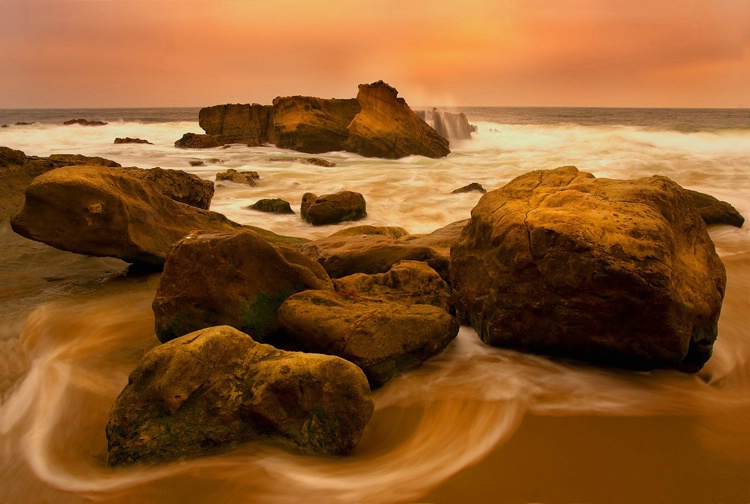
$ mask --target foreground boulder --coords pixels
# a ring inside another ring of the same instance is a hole
[[[227,231],[242,229],[253,229],[272,242],[295,245],[305,240],[284,237],[267,231],[240,225],[217,213],[199,209],[175,201],[159,193],[148,184],[120,169],[97,166],[72,166],[53,170],[36,177],[26,190],[24,206],[11,220],[13,230],[23,236],[63,250],[100,257],[116,257],[128,262],[156,266],[162,265],[171,246],[190,232],[196,230]]]
[[[403,98],[397,98],[398,90],[381,81],[370,84],[360,84],[357,99],[361,109],[348,126],[349,136],[345,145],[347,151],[354,152],[367,157],[377,157],[395,159],[411,155],[421,155],[433,158],[445,157],[450,153],[449,142],[430,127],[411,110]]]
[[[456,337],[459,327],[458,322],[443,309],[425,304],[407,304],[382,300],[372,300],[361,297],[329,291],[311,290],[290,296],[279,309],[280,321],[294,343],[304,350],[339,356],[362,368],[372,388],[380,386],[399,373],[415,368],[428,359],[440,353]]]
[[[695,373],[711,355],[726,282],[725,270],[688,193],[668,178],[658,176],[636,180],[597,179],[570,166],[554,170],[532,172],[517,178],[502,188],[485,194],[472,212],[472,218],[451,250],[450,277],[459,320],[473,327],[487,344],[643,370],[665,366]]]
[[[207,453],[253,440],[277,440],[291,443],[303,451],[326,455],[342,455],[351,451],[359,441],[374,408],[368,383],[361,370],[347,361],[334,357],[283,351],[254,341],[250,336],[226,326],[204,329],[155,348],[144,356],[111,410],[106,429],[109,465],[117,466],[141,462],[158,462]]]
[[[403,228],[359,226],[342,230],[324,238],[306,242],[298,247],[299,251],[320,263],[333,279],[357,273],[375,274],[387,272],[394,264],[404,260],[423,261],[440,274],[443,279],[447,280],[451,245],[458,237],[467,221],[458,221],[426,235],[409,235]]]
[[[177,242],[168,255],[153,304],[156,334],[160,341],[165,342],[199,329],[219,325],[228,325],[250,334],[260,342],[277,342],[280,328],[277,313],[279,307],[291,294],[310,289],[332,289],[331,280],[320,265],[292,249],[272,245],[252,231],[194,233]]]
[[[337,193],[320,196],[310,193],[304,193],[301,204],[300,213],[303,219],[314,225],[325,225],[348,221],[353,221],[362,219],[367,216],[366,207],[366,202],[362,194],[351,191],[342,191]]]

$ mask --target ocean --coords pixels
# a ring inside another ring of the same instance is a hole
[[[375,391],[375,413],[356,451],[340,459],[297,454],[267,443],[250,443],[226,452],[168,464],[114,470],[107,468],[104,428],[111,405],[142,355],[156,344],[151,307],[159,276],[126,275],[124,262],[57,251],[15,235],[5,221],[0,232],[0,502],[138,503],[436,502],[750,503],[750,227],[711,226],[708,230],[727,269],[728,281],[713,357],[696,376],[672,371],[636,372],[607,369],[486,347],[467,326],[443,354]],[[197,120],[198,108],[54,110],[0,110],[0,144],[36,156],[64,153],[106,157],[128,167],[181,169],[210,180],[228,168],[259,172],[257,187],[218,183],[211,208],[238,222],[306,238],[324,237],[346,226],[363,224],[401,226],[413,233],[426,233],[469,216],[480,193],[451,194],[452,190],[476,181],[489,191],[528,171],[574,165],[599,177],[631,179],[659,174],[733,204],[746,218],[750,216],[750,109],[670,109],[458,107],[478,129],[471,140],[452,143],[450,156],[439,160],[415,156],[397,160],[370,159],[339,151],[315,156],[337,164],[326,168],[297,161],[310,156],[273,147],[233,147],[199,150],[176,149],[173,143],[187,132],[201,133]],[[360,222],[312,228],[296,215],[269,215],[246,208],[258,199],[281,197],[297,210],[304,192],[323,194],[347,189],[364,194],[369,216]],[[106,127],[62,126],[64,120],[81,118],[108,121]],[[154,144],[113,144],[115,137],[139,137]]]

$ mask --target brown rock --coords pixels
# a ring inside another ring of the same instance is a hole
[[[421,304],[409,305],[398,302],[376,301],[329,291],[314,291],[310,290],[291,296],[284,302],[279,310],[279,318],[293,341],[307,351],[339,356],[354,363],[362,369],[373,388],[381,385],[396,375],[416,367],[426,360],[442,352],[457,334],[459,326],[455,319],[439,307]]]
[[[486,193],[486,191],[481,184],[474,182],[467,185],[452,191],[452,194],[465,193],[474,191],[482,193]]]
[[[281,148],[285,148],[308,153],[318,153],[344,150],[344,145],[348,137],[347,126],[361,109],[357,99],[324,99],[312,97],[293,96],[291,97],[277,97],[273,102],[273,110],[274,126],[277,133],[277,140],[276,145]]]
[[[127,137],[122,138],[118,137],[114,139],[114,144],[146,144],[153,145],[152,143],[144,139]]]
[[[248,208],[269,213],[284,214],[294,214],[290,204],[288,201],[278,198],[272,199],[262,199],[251,205]]]
[[[450,277],[459,320],[474,327],[486,343],[521,350],[588,360],[593,362],[640,369],[672,367],[691,372],[697,371],[710,356],[726,282],[725,271],[704,226],[687,192],[667,178],[657,176],[638,180],[597,179],[570,166],[554,170],[532,172],[518,177],[500,189],[487,193],[473,210],[471,220],[451,249]]]
[[[101,126],[109,124],[103,121],[94,120],[78,119],[72,119],[64,122],[63,125],[73,125],[75,124],[85,126]]]
[[[191,133],[185,133],[183,137],[175,142],[175,147],[182,148],[211,148],[220,147],[226,144],[220,137],[214,135],[202,135]]]
[[[147,353],[129,378],[128,384],[118,397],[110,413],[106,430],[108,445],[108,465],[115,466],[144,462],[159,462],[208,453],[244,442],[258,440],[278,440],[291,443],[305,452],[328,455],[344,455],[356,446],[373,412],[374,406],[367,380],[360,369],[347,361],[334,357],[282,351],[256,342],[247,335],[228,327],[215,327],[199,331],[157,347]]]
[[[691,190],[687,190],[688,195],[690,196],[699,213],[707,225],[720,224],[728,224],[736,227],[741,228],[744,223],[744,217],[729,203],[721,201],[714,197],[706,194]]]
[[[270,158],[269,161],[274,162],[295,162],[304,164],[315,165],[323,167],[333,167],[337,166],[336,163],[329,161],[324,159],[311,157],[309,158],[283,157],[277,157],[273,158]]]
[[[274,144],[276,140],[273,128],[273,107],[256,104],[226,104],[203,108],[199,111],[199,125],[210,135],[215,136],[223,143],[244,143],[250,146],[259,146],[270,142]]]
[[[258,341],[271,342],[279,336],[278,308],[284,300],[292,294],[309,289],[332,289],[331,280],[320,265],[292,249],[273,246],[252,231],[214,233],[194,233],[177,242],[168,255],[153,305],[156,333],[160,341],[165,342],[199,329],[219,325],[229,325],[249,334]]]
[[[216,181],[231,181],[235,183],[244,184],[253,186],[258,185],[256,181],[260,178],[258,173],[255,171],[238,171],[234,169],[228,169],[227,171],[218,173],[216,175]]]
[[[412,155],[421,155],[434,158],[446,157],[450,152],[447,140],[430,127],[413,112],[402,98],[397,98],[398,91],[382,81],[360,85],[357,99],[362,110],[348,125],[349,136],[345,145],[347,151],[357,153],[367,157],[378,157],[394,159]]]
[[[14,231],[28,238],[43,242],[60,249],[94,256],[115,257],[131,262],[162,266],[169,248],[181,238],[194,230],[226,231],[247,228],[231,221],[219,214],[179,203],[159,193],[144,182],[122,170],[98,166],[74,166],[56,169],[38,176],[26,189],[24,207],[10,220]],[[269,240],[294,246],[304,240],[280,236],[268,231],[253,228]]]
[[[347,221],[353,221],[362,219],[367,216],[365,199],[360,193],[349,191],[342,191],[337,193],[320,196],[309,193],[303,195],[300,211],[302,218],[314,225],[324,225],[337,223]]]
[[[208,210],[214,193],[214,185],[212,181],[202,179],[196,175],[179,170],[156,168],[151,169],[129,168],[122,168],[127,174],[145,182],[151,188],[173,200],[182,203],[201,209]]]

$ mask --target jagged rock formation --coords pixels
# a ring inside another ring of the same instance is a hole
[[[695,373],[711,355],[726,282],[725,269],[688,192],[669,179],[657,176],[635,180],[598,179],[571,166],[553,170],[530,172],[483,196],[472,212],[471,219],[450,251],[450,279],[459,320],[474,327],[485,343],[526,351],[583,359],[603,364],[640,369],[666,367]]]
[[[373,83],[360,85],[357,99],[325,99],[301,96],[277,97],[271,106],[254,104],[235,104],[219,105],[202,109],[199,114],[199,124],[206,131],[206,135],[187,134],[174,144],[179,147],[214,147],[229,143],[244,143],[253,147],[269,143],[285,148],[311,153],[345,150],[370,157],[399,158],[410,155],[421,155],[436,158],[449,154],[448,141],[418,118],[395,89],[382,81]]]

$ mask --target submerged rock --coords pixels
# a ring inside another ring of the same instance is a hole
[[[457,321],[441,308],[424,304],[408,304],[383,300],[375,300],[330,291],[310,290],[291,296],[284,302],[279,310],[280,321],[294,343],[307,351],[339,356],[354,363],[362,369],[372,387],[380,386],[399,373],[415,368],[428,359],[440,353],[456,337],[459,327]]]
[[[122,138],[118,137],[114,139],[114,144],[146,144],[153,145],[152,143],[144,139],[127,137]]]
[[[280,236],[270,232],[234,223],[222,215],[177,202],[160,193],[145,182],[123,170],[98,166],[71,166],[53,170],[36,177],[25,191],[25,204],[11,220],[13,230],[23,236],[68,251],[102,257],[115,257],[130,262],[161,267],[172,245],[193,230],[227,231],[242,229],[253,229],[272,242],[296,245],[303,240]]]
[[[72,119],[64,121],[63,125],[73,125],[75,124],[85,126],[101,126],[109,124],[103,121],[94,120],[80,119]]]
[[[219,325],[228,325],[250,334],[258,341],[271,342],[279,337],[278,308],[290,295],[308,289],[332,289],[331,279],[320,265],[294,250],[281,246],[274,246],[250,230],[233,232],[193,233],[176,243],[168,255],[153,304],[156,334],[160,341],[165,342],[199,329]]]
[[[284,214],[294,214],[290,204],[288,201],[278,198],[272,199],[262,199],[251,205],[248,208],[269,213]]]
[[[155,348],[144,356],[111,410],[106,429],[109,466],[117,466],[141,462],[162,462],[202,454],[254,440],[278,440],[291,443],[303,451],[326,455],[344,455],[356,446],[374,410],[374,406],[367,380],[360,369],[343,359],[323,355],[286,352],[256,342],[249,336],[226,326],[203,329]]]
[[[720,224],[728,224],[740,228],[743,226],[745,218],[730,204],[714,197],[703,193],[691,190],[687,190],[688,195],[690,196],[699,213],[707,225]]]
[[[397,98],[398,90],[381,81],[370,84],[360,84],[357,99],[361,109],[348,126],[349,136],[345,145],[346,150],[368,157],[377,157],[395,159],[411,155],[421,155],[434,158],[446,157],[450,152],[448,141],[417,116],[409,107],[403,98]]]
[[[238,171],[234,169],[228,169],[227,171],[218,173],[216,175],[216,181],[230,181],[235,183],[253,186],[257,185],[257,181],[260,177],[256,171]]]
[[[467,185],[452,191],[452,194],[465,193],[474,191],[482,193],[486,193],[486,191],[481,184],[474,182]]]
[[[353,221],[362,219],[367,216],[366,207],[366,203],[362,194],[350,191],[342,191],[337,193],[320,196],[310,193],[303,194],[300,211],[301,217],[306,221],[314,225],[325,225],[348,221]]]
[[[532,172],[518,177],[500,189],[485,194],[473,210],[471,220],[451,249],[450,277],[459,320],[474,327],[484,342],[493,345],[631,368],[646,369],[669,367],[691,372],[699,370],[711,354],[726,282],[725,269],[687,192],[667,178],[658,176],[636,180],[597,179],[570,166],[553,170]]]

